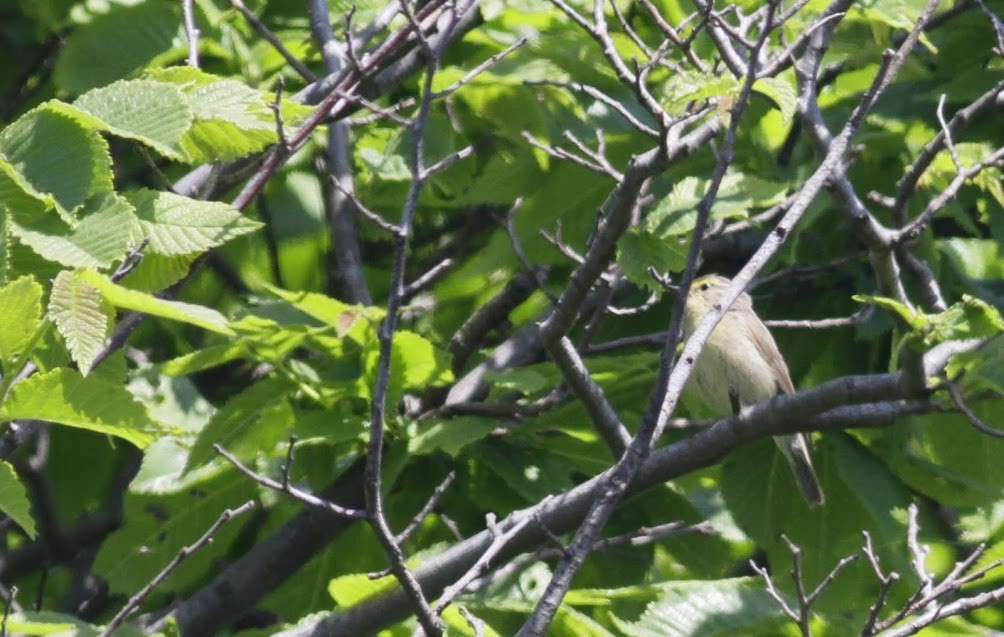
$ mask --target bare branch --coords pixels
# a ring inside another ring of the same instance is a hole
[[[621,181],[624,176],[611,165],[605,154],[605,141],[601,130],[596,131],[598,147],[597,151],[593,151],[581,141],[570,130],[565,130],[563,134],[582,154],[588,157],[608,175],[615,181]]]
[[[512,277],[501,290],[481,306],[463,323],[450,340],[447,348],[453,358],[453,371],[459,373],[465,366],[467,361],[474,350],[481,346],[484,339],[491,330],[506,320],[510,312],[527,299],[539,286],[539,279],[543,277],[543,272],[537,272],[538,268],[533,271],[523,270]]]
[[[992,11],[983,0],[973,0],[984,14],[990,22],[994,30],[997,46],[996,55],[1004,57],[1004,21]]]
[[[941,127],[945,139],[945,143],[957,171],[965,170],[959,157],[951,137],[951,132],[944,118],[944,107],[946,96],[943,92],[939,97],[936,112],[937,118]]]
[[[356,211],[369,221],[382,230],[393,236],[399,236],[402,230],[396,225],[387,221],[379,214],[371,210],[362,203],[357,197],[353,191],[347,189],[336,180],[332,179],[330,183],[352,201],[355,207]]]
[[[394,237],[387,314],[378,329],[379,356],[372,393],[364,488],[369,523],[387,555],[391,570],[407,595],[420,624],[428,637],[442,635],[442,625],[426,598],[412,571],[405,563],[404,555],[385,517],[382,478],[385,422],[388,408],[395,407],[387,403],[391,379],[392,343],[400,318],[400,309],[404,301],[405,271],[408,254],[408,244],[419,201],[419,196],[429,176],[437,169],[444,167],[470,153],[468,149],[457,152],[430,168],[426,167],[426,127],[433,99],[432,85],[448,40],[443,36],[435,45],[424,35],[422,23],[411,10],[406,0],[400,0],[399,5],[415,36],[426,53],[426,65],[418,110],[411,127],[413,136],[409,166],[412,177],[397,226],[399,231]],[[473,0],[460,6],[454,6],[444,13],[441,27],[444,33],[454,31],[464,14],[475,9]]]
[[[358,126],[366,126],[381,120],[387,120],[404,127],[410,126],[410,120],[399,115],[398,113],[415,105],[416,99],[409,97],[386,107],[382,107],[363,98],[345,93],[341,93],[348,103],[357,104],[372,113],[370,115],[357,117],[347,120],[347,124],[351,127]]]

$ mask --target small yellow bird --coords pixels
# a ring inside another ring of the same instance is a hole
[[[687,386],[710,409],[722,417],[733,414],[745,407],[769,399],[780,393],[795,392],[786,364],[770,332],[753,310],[751,297],[743,292],[725,314],[709,338],[695,364]],[[811,508],[824,503],[824,495],[813,466],[810,449],[811,441],[808,435],[801,433],[794,435],[776,436],[775,440],[789,463],[798,487]],[[717,275],[707,275],[694,280],[684,310],[684,334],[688,339],[701,320],[714,306],[730,283],[730,279]]]

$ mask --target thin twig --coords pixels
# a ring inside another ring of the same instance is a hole
[[[800,620],[800,614],[791,608],[784,596],[779,592],[766,568],[760,566],[752,559],[747,562],[752,570],[758,574],[764,581],[768,595],[774,600],[785,615],[790,619],[797,624]]]
[[[924,210],[912,221],[904,226],[896,235],[895,242],[899,244],[915,240],[934,217],[936,213],[953,200],[965,183],[986,168],[1004,161],[1004,147],[998,149],[989,156],[967,168],[960,170],[946,188],[926,206]]]
[[[193,5],[193,0],[181,0],[181,5],[183,16],[184,28],[188,45],[188,51],[187,64],[192,67],[199,68],[199,47],[198,43],[200,32],[195,23]]]
[[[922,590],[925,594],[933,590],[934,582],[932,575],[926,569],[926,559],[930,552],[928,545],[921,546],[918,539],[919,531],[919,525],[918,518],[919,510],[916,504],[911,503],[908,509],[907,544],[912,557],[911,564],[922,585]]]
[[[7,624],[10,613],[16,604],[16,597],[18,590],[17,585],[12,585],[4,597],[5,602],[3,616],[0,622],[0,637],[6,637],[7,633]]]
[[[401,111],[413,107],[416,102],[415,98],[409,97],[399,101],[388,107],[382,107],[363,98],[344,93],[345,99],[350,103],[357,104],[370,111],[369,115],[351,118],[346,123],[351,127],[367,126],[381,120],[388,120],[400,126],[406,127],[410,125],[410,120],[397,114]]]
[[[957,407],[963,414],[967,420],[974,428],[983,433],[995,437],[1004,438],[1004,431],[990,426],[986,424],[973,412],[964,399],[955,382],[949,381],[946,386],[953,401]]]
[[[992,107],[998,97],[1004,90],[1004,79],[995,85],[967,106],[956,112],[943,129],[928,142],[908,169],[896,184],[896,195],[891,204],[894,219],[898,225],[904,225],[906,221],[906,208],[909,201],[917,192],[917,186],[922,176],[944,146],[946,140],[945,131],[954,132],[981,112]]]
[[[111,275],[110,280],[114,282],[118,282],[138,267],[143,257],[143,252],[149,242],[149,238],[145,237],[136,247],[130,249],[114,273]]]
[[[560,147],[547,144],[539,141],[528,131],[523,130],[522,133],[523,138],[531,145],[536,148],[545,152],[553,157],[574,163],[602,175],[611,177],[617,182],[617,178],[609,174],[603,166],[590,159],[585,158],[570,152]]]
[[[316,74],[312,71],[290,52],[276,35],[252,12],[246,6],[242,0],[230,0],[230,4],[241,13],[244,18],[260,36],[266,40],[286,61],[300,76],[309,82],[313,82],[318,79]]]
[[[528,36],[523,36],[517,41],[505,49],[491,56],[475,67],[463,76],[447,87],[434,93],[432,99],[442,99],[452,94],[468,83],[472,81],[479,75],[509,55],[517,49],[526,44],[528,40]]]
[[[153,591],[160,584],[186,559],[194,553],[212,542],[214,536],[222,526],[235,517],[239,516],[255,508],[256,504],[255,500],[250,500],[235,509],[226,509],[201,537],[192,544],[181,548],[171,561],[152,579],[138,592],[130,598],[126,604],[103,629],[99,637],[109,637],[126,619]]]
[[[423,178],[427,178],[450,167],[457,162],[473,156],[474,146],[467,146],[449,154],[440,160],[426,167],[423,173]]]
[[[299,438],[295,435],[290,437],[288,442],[286,459],[282,466],[282,486],[284,491],[288,491],[290,487],[290,477],[294,460],[295,446]]]
[[[997,42],[996,54],[999,56],[1004,56],[1004,21],[992,11],[990,9],[983,0],[973,0],[984,14],[990,22],[994,30]]]
[[[949,152],[951,158],[957,170],[961,172],[964,168],[956,149],[951,136],[951,132],[945,120],[944,113],[944,108],[946,96],[943,92],[939,97],[936,111],[936,115],[945,138],[945,144]]]
[[[764,324],[769,327],[778,328],[810,329],[814,330],[861,325],[869,321],[874,311],[874,306],[867,305],[862,308],[850,316],[844,317],[825,319],[799,320],[763,320]]]
[[[362,124],[384,119],[392,122],[402,127],[409,127],[412,123],[410,119],[401,116],[396,113],[415,105],[416,99],[409,97],[387,107],[382,107],[361,96],[337,89],[333,92],[341,97],[349,104],[356,105],[372,113],[372,117],[353,120],[349,123],[353,125]]]
[[[437,615],[442,613],[454,600],[466,590],[470,583],[488,568],[495,557],[511,540],[519,535],[526,526],[534,522],[534,517],[527,516],[503,532],[493,530],[493,541],[466,572],[451,585],[445,588],[436,604],[435,609]],[[490,514],[491,518],[487,522],[488,529],[496,529],[493,520],[494,516]]]
[[[212,446],[216,452],[227,460],[246,476],[265,487],[284,493],[308,505],[326,510],[336,515],[354,519],[367,519],[367,513],[363,510],[344,507],[284,483],[287,479],[284,474],[283,483],[257,473],[242,463],[232,454],[217,443]]]
[[[395,541],[400,545],[407,541],[438,504],[440,500],[452,484],[456,477],[456,472],[452,470],[436,488],[427,500],[425,504],[402,531],[395,536]]]
[[[455,264],[455,260],[451,258],[444,258],[433,266],[427,271],[405,286],[404,291],[404,299],[410,299],[437,282],[449,272]]]
[[[547,289],[542,270],[534,266],[529,260],[523,248],[515,227],[515,221],[516,215],[523,203],[523,197],[518,197],[509,210],[506,216],[506,230],[510,240],[513,250],[521,264],[525,272],[533,276],[538,289],[549,298],[552,304],[557,302],[557,298]]]
[[[861,637],[867,637],[871,635],[878,618],[879,614],[884,607],[891,587],[901,578],[894,570],[887,575],[883,573],[878,556],[873,547],[871,536],[868,532],[863,530],[862,534],[864,539],[863,551],[872,567],[874,573],[880,584],[880,589],[875,602],[869,609],[869,615],[860,633]]]
[[[336,180],[330,178],[330,183],[345,196],[350,199],[355,206],[357,211],[365,218],[379,228],[393,236],[397,236],[401,233],[401,229],[396,225],[386,220],[379,214],[371,210],[360,201],[354,192],[346,188]]]
[[[641,121],[625,107],[623,103],[617,100],[595,87],[574,81],[562,82],[550,80],[525,81],[527,86],[553,86],[585,94],[611,109],[623,118],[627,123],[640,132],[650,137],[658,138],[660,132]]]

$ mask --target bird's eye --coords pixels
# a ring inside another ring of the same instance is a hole
[[[703,283],[699,286],[701,291],[705,291],[709,289],[711,287],[710,286],[707,282]]]

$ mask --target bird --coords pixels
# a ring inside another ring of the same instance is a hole
[[[716,415],[725,416],[737,413],[743,408],[771,398],[779,394],[794,392],[794,387],[786,364],[770,332],[754,311],[751,297],[744,291],[726,312],[712,333],[697,359],[688,382],[688,389]],[[805,432],[792,435],[775,436],[775,441],[788,462],[797,485],[810,508],[823,505],[825,497],[812,462],[811,439]],[[706,314],[712,309],[731,282],[728,278],[715,274],[698,277],[693,283],[684,308],[684,336],[688,339]]]

